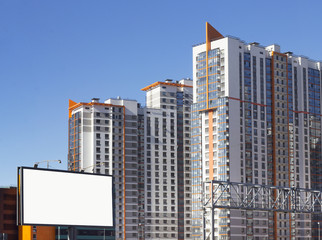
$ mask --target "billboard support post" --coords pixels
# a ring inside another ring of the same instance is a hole
[[[68,240],[76,240],[76,231],[77,231],[75,227],[68,227]]]

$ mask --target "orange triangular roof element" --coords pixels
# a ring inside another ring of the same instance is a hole
[[[213,27],[207,22],[206,23],[206,36],[207,40],[211,41],[217,39],[224,38],[224,36],[220,33]]]
[[[223,38],[225,37],[220,33],[213,27],[207,22],[206,23],[206,39],[207,49],[210,50],[210,43],[211,41]]]
[[[72,115],[72,111],[71,108],[76,105],[79,104],[69,99],[69,117],[70,119]]]
[[[69,99],[69,108],[70,108],[77,104],[77,103]]]

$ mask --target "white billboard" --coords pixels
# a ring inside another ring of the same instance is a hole
[[[44,169],[26,168],[20,168],[20,223],[23,225],[41,225],[74,226],[113,227],[113,195],[112,184],[113,186],[112,176],[93,174],[72,172]]]

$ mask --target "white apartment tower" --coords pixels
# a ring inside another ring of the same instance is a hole
[[[164,82],[157,82],[141,89],[146,92],[147,106],[142,109],[135,100],[109,99],[101,104],[98,99],[94,99],[89,103],[77,103],[70,100],[69,107],[69,170],[92,172],[102,174],[109,174],[114,176],[115,195],[115,239],[191,239],[191,171],[190,148],[190,119],[192,99],[192,80],[185,79],[175,82],[168,80]]]
[[[138,192],[137,188],[138,180],[137,137],[137,102],[133,100],[111,99],[106,100],[105,103],[100,103],[99,100],[94,98],[91,103],[77,103],[70,100],[69,105],[69,144],[68,169],[71,171],[81,171],[113,175],[114,177],[115,196],[114,200],[115,208],[115,239],[138,239],[138,217],[137,202]]]
[[[193,239],[203,239],[203,214],[204,194],[210,191],[207,184],[203,185],[203,181],[214,180],[313,189],[322,189],[321,132],[321,63],[301,56],[295,56],[290,52],[282,53],[278,44],[264,47],[256,43],[247,44],[236,38],[223,36],[207,23],[206,30],[206,43],[193,46],[194,103],[192,109],[192,154],[192,199],[193,205],[192,235]],[[321,215],[241,210],[216,209],[214,215],[214,231],[215,239],[281,239],[318,239],[318,223],[321,219]],[[207,214],[205,223],[206,235],[209,232],[211,217]]]
[[[142,136],[144,145],[141,150],[142,154],[142,161],[140,165],[143,174],[139,195],[145,204],[140,204],[141,213],[139,213],[139,218],[142,230],[145,233],[142,239],[191,239],[191,177],[190,140],[190,119],[192,99],[192,80],[188,79],[185,79],[175,82],[168,80],[164,82],[157,82],[142,89],[146,94],[146,107],[140,110],[140,115],[142,130]]]

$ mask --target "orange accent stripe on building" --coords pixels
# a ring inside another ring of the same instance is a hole
[[[238,98],[230,97],[227,98],[233,100],[234,100],[242,102],[249,103],[253,105],[264,106],[262,107],[267,107],[267,105],[262,104],[254,102],[242,100]]]
[[[313,113],[304,111],[299,111],[291,110],[292,112],[297,113],[310,114],[311,115],[322,116],[322,114]],[[320,121],[315,121],[318,122]]]
[[[187,87],[191,88],[194,86],[187,85],[176,83],[159,82],[158,82],[156,82],[152,84],[147,86],[148,87],[145,87],[140,90],[145,91],[146,91],[151,89],[157,86],[162,85],[174,86],[179,87]]]

